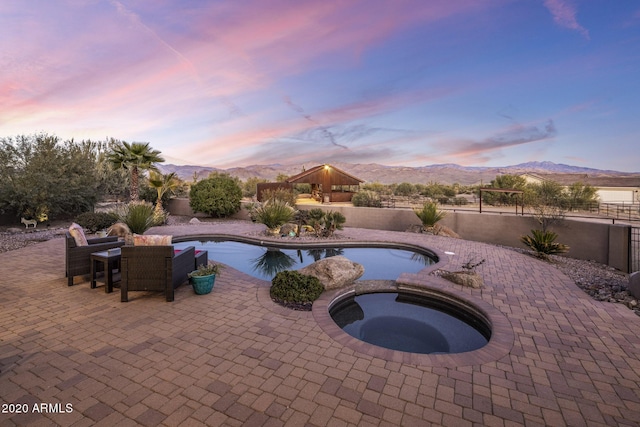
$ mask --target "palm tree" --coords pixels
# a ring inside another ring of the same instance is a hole
[[[164,158],[160,156],[160,151],[151,149],[148,143],[128,143],[123,141],[121,144],[117,144],[108,155],[108,159],[114,168],[123,168],[130,171],[130,188],[131,192],[130,197],[133,202],[139,200],[139,169],[156,171],[157,167],[153,164],[164,162]]]
[[[157,212],[158,211],[162,210],[162,198],[167,192],[171,192],[180,186],[180,182],[175,172],[172,172],[168,174],[162,174],[158,172],[151,170],[149,176],[149,185],[157,190],[157,199],[155,208]]]

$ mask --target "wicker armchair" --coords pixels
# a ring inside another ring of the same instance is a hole
[[[175,253],[173,246],[124,246],[121,250],[121,302],[128,302],[128,291],[161,291],[165,293],[166,300],[170,302],[174,300],[174,290],[188,280],[188,273],[194,270],[195,262],[195,248],[191,246]]]
[[[124,241],[118,241],[118,237],[110,237],[87,239],[88,246],[77,246],[75,240],[68,231],[65,234],[65,271],[69,286],[73,286],[73,280],[74,276],[91,274],[91,254],[97,252],[120,247],[124,245]]]

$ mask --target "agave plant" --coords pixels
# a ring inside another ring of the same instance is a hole
[[[555,242],[555,240],[558,236],[557,233],[551,231],[535,230],[531,230],[531,236],[527,235],[521,237],[521,240],[526,246],[535,251],[537,256],[543,259],[548,259],[550,255],[558,254],[567,252],[570,248],[567,245]]]
[[[424,227],[434,227],[437,222],[438,222],[446,216],[446,212],[444,211],[438,210],[436,202],[426,202],[421,209],[414,209],[415,214],[419,217]]]
[[[296,211],[287,203],[281,200],[274,199],[266,202],[252,211],[252,217],[258,222],[263,224],[270,229],[275,229],[291,221]]]
[[[143,234],[146,230],[155,225],[155,212],[154,205],[148,202],[139,202],[131,202],[119,208],[117,212],[119,220],[126,224],[128,226],[132,233]]]

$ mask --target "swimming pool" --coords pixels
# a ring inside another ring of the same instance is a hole
[[[219,241],[212,240],[208,241],[189,241],[173,243],[176,249],[181,249],[192,245],[198,250],[207,250],[209,260],[226,264],[235,269],[257,278],[270,281],[277,272],[285,270],[296,270],[324,258],[337,255],[344,256],[352,261],[363,265],[365,270],[360,280],[395,280],[402,272],[415,273],[436,262],[434,256],[410,250],[390,247],[345,247],[338,244],[334,247],[318,247],[306,246],[294,249],[267,247],[267,242],[263,242],[263,246],[256,244],[225,240]]]

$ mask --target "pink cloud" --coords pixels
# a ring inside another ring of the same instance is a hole
[[[566,0],[544,0],[544,5],[551,13],[555,23],[562,27],[577,31],[588,40],[590,38],[588,30],[587,30],[579,24],[576,17],[577,13],[576,8]]]

